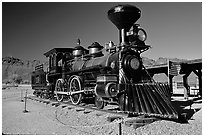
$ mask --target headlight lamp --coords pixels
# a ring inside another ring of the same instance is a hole
[[[131,55],[128,55],[124,58],[123,63],[124,69],[128,71],[134,71],[138,70],[141,66],[141,63],[139,59],[135,56]]]
[[[130,67],[135,70],[137,70],[139,68],[140,64],[139,60],[136,58],[132,58],[130,61]]]
[[[141,28],[139,28],[137,34],[139,40],[141,41],[145,41],[147,39],[147,35],[145,31]]]

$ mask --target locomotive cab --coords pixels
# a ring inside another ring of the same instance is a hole
[[[49,74],[58,74],[62,73],[62,67],[63,65],[66,61],[67,60],[73,59],[73,57],[72,53],[74,49],[72,48],[55,48],[49,51],[44,54],[48,59],[49,62],[48,71]]]
[[[73,59],[73,55],[72,53],[74,49],[72,48],[55,48],[43,54],[48,58],[48,63],[47,76],[48,84],[47,82],[48,89],[52,92],[54,92],[55,88],[55,85],[56,81],[64,75],[64,70],[66,66],[65,65],[67,60],[69,60]],[[68,69],[66,70],[71,70],[69,69]]]

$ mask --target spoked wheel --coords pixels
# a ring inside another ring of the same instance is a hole
[[[128,97],[123,94],[119,96],[118,100],[119,108],[121,111],[125,111],[128,110]]]
[[[63,91],[63,82],[64,84],[63,79],[58,79],[56,83],[55,90],[56,91]],[[57,101],[59,102],[63,101],[63,96],[65,95],[59,94],[56,93]]]
[[[73,76],[75,77],[71,78],[69,85],[69,90],[70,92],[81,91],[81,82],[79,77],[77,76]],[[70,97],[72,104],[76,105],[80,103],[82,99],[82,93],[77,93],[70,96]]]
[[[104,107],[104,103],[103,99],[97,96],[95,96],[95,104],[98,109],[103,109]]]

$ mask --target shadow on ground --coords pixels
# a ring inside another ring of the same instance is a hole
[[[199,107],[193,108],[192,109],[192,105],[198,104],[202,104],[202,98],[197,98],[199,97],[195,98],[194,98],[190,100],[174,100],[171,102],[176,111],[178,112],[179,118],[180,119],[176,120],[176,122],[183,123],[188,123],[188,120],[191,119],[191,118],[196,112],[200,110],[202,105],[199,105]]]

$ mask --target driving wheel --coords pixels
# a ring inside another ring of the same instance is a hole
[[[75,76],[71,78],[69,85],[69,91],[72,92],[81,91],[82,90],[81,87],[81,82],[79,77],[77,76]],[[70,101],[71,99],[72,104],[76,105],[80,103],[82,99],[82,93],[76,93],[70,96]]]
[[[55,90],[56,91],[60,91],[63,92],[63,79],[58,79],[56,83]],[[56,92],[56,97],[58,102],[62,102],[63,100],[63,95],[61,94],[59,94]]]

